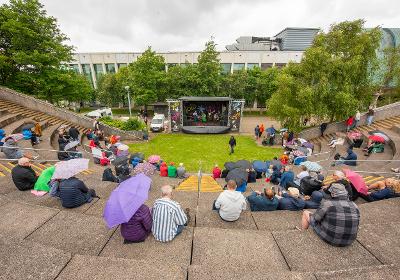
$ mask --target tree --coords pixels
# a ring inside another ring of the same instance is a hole
[[[222,70],[216,49],[216,44],[212,41],[208,41],[205,45],[205,49],[201,52],[198,58],[198,77],[200,84],[198,95],[201,96],[217,96],[220,90],[221,78],[221,70]]]
[[[121,80],[120,76],[124,74],[126,67],[121,69],[118,73],[109,73],[101,76],[101,77],[98,81],[97,86],[96,97],[98,101],[105,105],[110,106],[114,106],[118,104],[125,99],[124,94],[123,94],[125,90],[121,84]]]
[[[128,65],[125,72],[121,76],[120,80],[122,84],[130,86],[132,96],[136,105],[142,105],[146,106],[151,103],[157,101],[159,95],[164,95],[162,93],[165,89],[165,79],[166,75],[165,68],[165,62],[163,57],[157,54],[149,47],[136,61]]]
[[[0,6],[0,84],[29,94],[33,94],[46,99],[49,95],[49,100],[54,100],[53,95],[48,89],[48,85],[44,82],[46,77],[53,81],[66,82],[63,86],[68,87],[72,82],[64,80],[70,77],[74,80],[78,77],[71,74],[67,74],[60,69],[61,63],[71,61],[73,47],[69,46],[63,43],[68,39],[59,29],[55,17],[48,16],[42,5],[36,0],[10,0],[10,4],[4,4]],[[56,80],[57,74],[64,75]]]
[[[357,20],[352,22],[346,21],[338,24],[332,25],[328,33],[318,33],[311,47],[305,51],[302,61],[297,65],[290,64],[282,73],[278,74],[278,87],[268,104],[268,108],[276,118],[283,120],[298,129],[302,118],[307,116],[317,120],[326,119],[332,121],[344,119],[355,113],[357,109],[365,109],[372,99],[373,85],[370,73],[377,69],[376,49],[378,48],[380,40],[380,32],[378,28],[368,30],[364,29],[364,20]],[[291,111],[289,115],[286,110]]]
[[[159,100],[162,101],[168,98],[178,98],[184,96],[198,96],[200,91],[201,85],[201,81],[198,74],[198,66],[190,64],[183,66],[178,65],[170,68],[166,75],[166,90],[163,92],[164,96],[159,95]]]

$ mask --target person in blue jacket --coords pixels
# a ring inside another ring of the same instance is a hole
[[[320,191],[313,191],[311,195],[312,196],[306,196],[304,197],[305,203],[305,209],[318,209],[321,203],[323,196],[322,192]]]
[[[292,184],[294,180],[294,175],[293,171],[291,171],[289,166],[285,166],[284,171],[280,179],[280,183],[279,184],[283,189],[287,189],[291,182]]]
[[[299,197],[299,190],[296,188],[290,187],[289,189],[288,187],[288,192],[284,192],[281,199],[279,199],[278,209],[281,210],[285,210],[296,211],[304,209],[305,205],[305,201]]]
[[[272,168],[272,173],[270,177],[270,182],[273,184],[278,185],[280,181],[281,173],[277,166],[275,164]]]
[[[273,190],[269,188],[265,188],[263,192],[263,193],[256,191],[247,197],[248,203],[249,201],[251,211],[273,211],[277,209],[278,205],[278,200]]]
[[[339,165],[344,164],[350,166],[356,166],[357,164],[357,154],[353,152],[352,148],[348,148],[347,152],[347,156],[345,157],[340,157],[336,162],[331,165],[335,166],[333,165]]]

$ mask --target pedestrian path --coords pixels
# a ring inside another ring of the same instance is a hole
[[[0,177],[4,177],[8,175],[11,175],[11,171],[12,169],[16,164],[17,163],[7,162],[0,162]],[[44,169],[48,168],[49,167],[53,165],[51,164],[32,163],[31,165],[32,169],[36,172],[37,175],[40,175]],[[94,170],[90,169],[89,169],[82,172],[80,173],[83,175],[89,175],[94,173]]]
[[[199,183],[198,176],[196,175],[191,175],[176,188],[177,191],[187,191],[198,192],[196,191],[205,192],[220,192],[222,191],[222,187],[210,176],[201,176],[200,189],[199,191]]]

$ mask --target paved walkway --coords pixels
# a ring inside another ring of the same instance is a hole
[[[255,128],[257,124],[264,124],[264,127],[267,128],[271,126],[272,124],[277,129],[281,128],[280,127],[280,123],[270,117],[262,116],[263,115],[259,116],[244,116],[242,119],[240,133],[245,134],[249,134],[254,135],[254,128]]]

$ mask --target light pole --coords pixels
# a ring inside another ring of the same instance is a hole
[[[129,86],[125,86],[125,90],[127,91],[128,96],[128,100],[129,112],[130,118],[132,117],[131,108],[130,92],[130,88]]]

